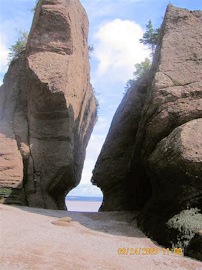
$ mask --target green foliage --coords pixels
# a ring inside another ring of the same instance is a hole
[[[92,88],[96,104],[96,112],[98,116],[99,106],[99,101],[97,96],[100,94],[96,92],[94,88]],[[94,45],[92,44],[88,46],[89,56],[89,60],[91,58],[91,54],[94,50]]]
[[[94,49],[94,45],[92,44],[88,46],[89,53],[90,51],[91,53]]]
[[[133,79],[129,79],[126,84],[125,88],[126,90],[130,88],[135,82],[137,80]]]
[[[100,94],[96,92],[94,88],[92,88],[95,100],[96,104],[96,108],[97,112],[98,115],[99,105],[99,101],[97,96]]]
[[[91,58],[91,54],[94,50],[94,45],[92,44],[88,46],[89,56],[89,60]]]
[[[23,32],[21,29],[20,31],[17,32],[19,32],[19,36],[15,44],[10,47],[9,49],[10,51],[9,56],[8,56],[10,61],[17,59],[23,50],[24,51],[26,48],[27,41],[28,37],[28,33],[27,32]]]
[[[180,84],[177,80],[173,80],[173,82],[175,86],[179,86]]]
[[[143,38],[139,40],[139,41],[145,45],[149,46],[149,49],[150,47],[152,54],[152,58],[154,55],[157,43],[159,32],[160,28],[154,29],[153,28],[151,20],[149,20],[147,25],[146,26],[147,31],[143,34]],[[145,77],[148,73],[151,67],[151,62],[149,58],[146,58],[144,61],[135,65],[136,71],[133,73],[134,77],[133,79],[128,80],[126,84],[125,91],[127,91],[131,86],[135,84],[141,79]]]
[[[151,62],[149,58],[145,58],[145,60],[140,63],[139,63],[135,65],[136,71],[133,73],[136,79],[142,78],[147,74],[150,69],[151,65]]]
[[[35,12],[38,1],[38,0],[35,1],[35,6],[31,9],[29,10],[34,13]]]
[[[173,237],[175,238],[171,241],[172,246],[179,247],[186,247],[191,239],[192,239],[197,231],[202,230],[202,214],[198,212],[200,211],[200,210],[196,208],[192,208],[190,209],[184,210],[170,219],[167,223],[168,228],[173,229],[176,231],[177,237]]]
[[[125,88],[127,92],[128,88],[129,88],[136,83],[141,79],[143,79],[148,73],[151,67],[151,62],[149,58],[145,58],[145,60],[140,63],[136,64],[135,67],[136,71],[133,73],[134,77],[133,79],[128,80]]]
[[[145,33],[144,32],[143,37],[144,38],[140,39],[140,43],[144,43],[142,44],[149,46],[149,48],[150,48],[152,52],[152,56],[154,55],[158,39],[159,31],[160,29],[159,28],[155,29],[153,28],[151,20],[149,20],[147,26],[146,24],[146,29],[147,29]]]
[[[11,194],[12,190],[11,188],[7,187],[0,187],[0,197],[7,195],[7,196]]]

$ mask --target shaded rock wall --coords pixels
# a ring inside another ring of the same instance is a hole
[[[1,114],[0,131],[0,177],[1,193],[5,193],[6,203],[16,203],[36,207],[65,209],[65,195],[79,183],[85,157],[85,150],[96,120],[96,104],[91,85],[90,86],[88,47],[87,39],[88,33],[88,21],[86,13],[79,1],[58,0],[54,1],[40,0],[37,6],[30,34],[28,40],[26,51],[21,54],[19,58],[11,63],[9,70],[4,79],[4,84],[1,88],[0,93],[2,99],[0,110]]]
[[[145,95],[147,88],[147,79],[139,82],[137,87],[133,87],[128,90],[123,99],[115,114],[106,140],[102,148],[101,153],[97,161],[93,174],[92,183],[100,187],[104,194],[104,201],[101,207],[101,210],[111,211],[116,210],[130,210],[134,209],[133,204],[136,203],[131,193],[129,197],[129,192],[134,189],[133,185],[136,185],[136,182],[132,182],[128,183],[128,172],[136,136],[138,129],[138,125],[145,99]],[[139,175],[143,174],[140,167]]]
[[[162,25],[158,44],[151,70],[148,78],[131,88],[123,99],[115,115],[109,132],[93,172],[92,182],[102,189],[104,195],[104,199],[101,210],[141,210],[139,224],[147,234],[162,243],[165,239],[165,233],[162,228],[165,223],[169,218],[183,209],[194,207],[202,208],[202,71],[202,12],[185,10],[169,5]]]

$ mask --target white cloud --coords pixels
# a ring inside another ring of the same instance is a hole
[[[0,73],[5,73],[7,71],[8,65],[8,55],[9,51],[6,46],[7,45],[3,44],[2,39],[1,37],[0,44],[0,50],[1,54],[0,55]]]
[[[130,78],[131,78],[134,71],[134,65],[142,61],[147,57],[149,57],[150,52],[139,41],[143,34],[143,29],[139,25],[132,21],[116,19],[106,23],[100,27],[94,38],[98,41],[95,45],[95,52],[94,57],[98,59],[99,63],[97,76],[101,76],[105,75],[105,80],[108,79],[112,80],[115,82],[119,81],[126,82]]]
[[[101,191],[98,187],[94,186],[93,185],[89,183],[90,184],[81,184],[72,190],[68,193],[68,196],[85,196],[83,197],[87,196],[98,197],[103,197],[103,195]]]

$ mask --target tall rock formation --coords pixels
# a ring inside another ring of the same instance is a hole
[[[129,89],[116,112],[109,132],[93,172],[92,182],[102,189],[104,195],[104,199],[101,210],[141,210],[139,221],[140,226],[151,236],[162,243],[166,237],[162,229],[168,219],[184,209],[196,207],[202,210],[202,11],[190,11],[169,5],[161,29],[158,44],[151,69],[148,77]]]
[[[9,69],[4,79],[4,83],[0,90],[0,192],[5,203],[11,203],[22,204],[34,207],[65,209],[65,195],[80,182],[86,147],[96,120],[96,103],[89,80],[89,72],[90,72],[87,41],[88,33],[88,21],[86,13],[78,0],[39,0],[28,40],[26,51],[22,52],[18,59],[11,62]]]

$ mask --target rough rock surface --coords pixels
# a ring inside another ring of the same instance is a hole
[[[169,5],[161,29],[158,44],[150,73],[145,82],[141,82],[130,89],[124,98],[115,115],[108,135],[96,164],[93,174],[92,182],[102,189],[105,197],[101,210],[122,210],[141,209],[139,224],[148,235],[163,243],[165,235],[163,229],[166,222],[170,217],[184,209],[195,207],[202,209],[202,11],[190,11]]]
[[[104,202],[101,207],[101,210],[111,211],[116,210],[130,210],[134,209],[133,205],[136,202],[129,196],[128,192],[134,188],[133,183],[127,183],[128,169],[132,154],[135,136],[138,130],[138,125],[142,109],[144,103],[147,81],[141,81],[138,86],[139,86],[138,91],[134,88],[129,89],[125,95],[114,117],[106,140],[103,146],[95,168],[93,174],[92,182],[102,189],[104,196]],[[139,172],[140,176],[141,172]]]
[[[52,1],[40,0],[37,6],[30,34],[28,40],[26,51],[22,53],[18,59],[12,62],[0,90],[0,192],[5,203],[12,203],[23,204],[34,207],[65,209],[65,195],[80,182],[86,147],[96,120],[96,104],[89,78],[89,63],[87,38],[88,34],[88,21],[86,13],[78,0],[71,1],[67,0],[56,0]]]

